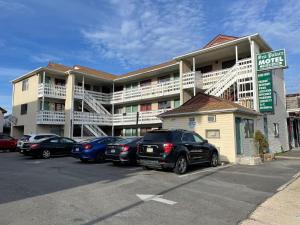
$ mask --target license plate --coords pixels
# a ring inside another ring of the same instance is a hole
[[[75,151],[79,152],[77,151],[79,151],[79,147],[78,147],[74,149],[76,150]]]
[[[111,149],[111,153],[115,153],[115,149]]]
[[[149,153],[153,153],[153,148],[151,147],[147,147],[146,151]]]

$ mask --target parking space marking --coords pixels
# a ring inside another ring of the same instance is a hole
[[[154,201],[170,205],[173,205],[177,203],[177,202],[162,198],[162,195],[158,195],[142,194],[136,194],[137,197],[141,199],[141,200],[145,202],[150,201]]]
[[[212,172],[217,171],[221,169],[227,168],[233,166],[230,164],[228,165],[222,166],[210,168],[201,170],[196,172],[189,173],[182,175],[177,176],[181,178],[185,177],[198,174],[208,172]]]

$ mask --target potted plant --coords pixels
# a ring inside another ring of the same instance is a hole
[[[255,130],[254,141],[258,151],[258,155],[260,156],[263,161],[264,159],[264,154],[265,154],[267,149],[269,146],[269,144],[266,138],[263,133],[259,130],[257,130],[256,132]]]

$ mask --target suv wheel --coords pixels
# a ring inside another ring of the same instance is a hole
[[[215,152],[213,152],[211,158],[210,164],[212,167],[216,167],[218,164],[218,154]]]
[[[175,165],[174,172],[177,174],[182,174],[186,173],[188,165],[188,163],[186,157],[184,155],[180,155],[177,160]]]
[[[43,159],[47,159],[50,158],[51,154],[50,150],[45,149],[45,150],[42,151],[42,157]]]

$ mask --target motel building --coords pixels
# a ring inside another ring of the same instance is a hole
[[[276,152],[288,149],[287,118],[285,94],[284,71],[287,62],[282,62],[282,51],[274,52],[265,40],[258,33],[249,36],[239,37],[218,35],[201,49],[174,58],[167,62],[127,73],[119,76],[79,65],[69,66],[54,63],[50,63],[46,66],[38,68],[13,80],[13,113],[12,136],[17,137],[32,133],[54,133],[68,137],[80,139],[92,136],[102,136],[106,135],[127,136],[144,135],[147,131],[163,127],[162,120],[158,115],[179,107],[199,93],[215,96],[237,104],[254,112],[255,121],[249,121],[245,118],[236,116],[234,120],[234,127],[240,127],[241,133],[245,133],[246,124],[256,124],[250,130],[259,129],[267,136],[270,145],[269,152]],[[247,149],[237,149],[236,145],[232,145],[231,151],[242,156]],[[232,126],[229,130],[220,130],[220,137],[235,130]],[[172,124],[176,127],[179,123],[175,119]],[[251,134],[248,141],[253,144],[253,138]],[[187,117],[186,124],[193,120]],[[205,126],[205,124],[197,123],[196,126]],[[239,143],[243,140],[234,140]],[[272,69],[268,69],[271,64]]]

